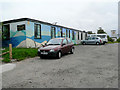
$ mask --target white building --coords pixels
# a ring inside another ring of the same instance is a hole
[[[117,39],[117,37],[116,30],[111,30],[111,37],[115,42]]]

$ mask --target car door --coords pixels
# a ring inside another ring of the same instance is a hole
[[[68,52],[70,52],[73,46],[72,41],[71,39],[67,38],[68,44],[67,43]]]
[[[90,36],[86,41],[86,44],[92,44],[92,41]]]
[[[91,44],[96,44],[96,39],[97,38],[93,37],[91,39]]]
[[[61,47],[62,53],[67,53],[68,52],[68,48],[67,41],[65,38],[62,43],[62,49]]]

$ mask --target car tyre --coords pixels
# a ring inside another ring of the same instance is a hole
[[[74,48],[72,48],[70,52],[72,55],[74,52]]]
[[[40,59],[43,59],[45,57],[41,56],[40,55]]]
[[[83,42],[82,45],[85,45],[87,43]]]
[[[98,42],[96,42],[96,45],[100,45],[100,43]]]
[[[102,44],[105,45],[105,42]]]
[[[57,54],[57,59],[60,59],[62,56],[62,54],[60,50]]]

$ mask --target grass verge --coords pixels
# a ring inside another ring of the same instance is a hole
[[[119,43],[120,43],[120,42],[116,41],[113,42],[109,41],[108,40],[108,44]]]
[[[24,59],[28,58],[32,58],[36,56],[37,56],[37,49],[31,48],[13,48],[12,51],[12,58],[17,60],[18,61],[24,60]],[[9,56],[9,52],[8,54],[2,56],[4,59],[2,61],[7,63],[10,62]],[[5,48],[7,49],[3,50],[3,52],[9,51],[9,48]]]

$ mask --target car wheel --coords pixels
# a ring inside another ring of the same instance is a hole
[[[85,45],[87,43],[83,42],[82,44]]]
[[[74,52],[74,48],[72,48],[70,52],[72,55]]]
[[[41,56],[40,55],[40,59],[43,59],[45,57]]]
[[[60,50],[57,54],[57,58],[60,59],[62,56],[62,54]]]
[[[100,45],[99,41],[98,43],[97,41],[96,45]]]

